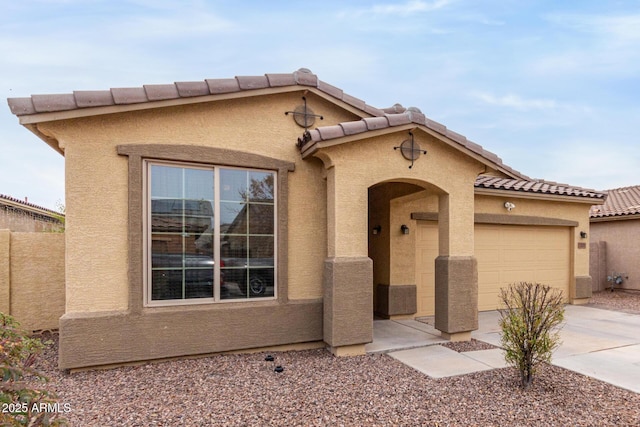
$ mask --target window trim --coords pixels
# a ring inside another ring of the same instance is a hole
[[[265,172],[274,174],[274,183],[278,183],[278,171],[234,166],[225,166],[183,162],[174,162],[163,160],[143,159],[144,178],[143,182],[144,190],[143,224],[145,237],[143,248],[144,254],[143,297],[144,307],[155,307],[181,305],[232,303],[245,303],[251,301],[264,301],[277,300],[278,294],[278,250],[278,211],[277,207],[278,201],[278,186],[274,185],[274,278],[274,295],[266,297],[221,299],[220,262],[221,257],[220,250],[221,235],[220,230],[220,169],[248,172]],[[152,166],[156,165],[204,170],[214,172],[214,218],[215,224],[213,238],[214,273],[213,292],[213,298],[190,298],[159,300],[153,300],[151,296],[152,278],[151,253],[153,233],[150,228],[152,199],[150,187]]]
[[[143,209],[144,205],[144,169],[143,161],[152,160],[175,162],[183,162],[204,165],[212,165],[270,170],[277,171],[277,193],[279,197],[276,203],[277,215],[275,224],[278,228],[277,245],[277,285],[278,294],[276,300],[252,299],[238,303],[236,299],[228,304],[205,304],[204,307],[244,307],[248,305],[270,305],[274,303],[283,304],[288,302],[288,185],[289,172],[295,171],[295,162],[278,159],[257,154],[221,148],[183,145],[147,144],[127,144],[117,146],[117,153],[128,158],[128,204],[129,208],[127,232],[129,239],[129,304],[128,311],[133,314],[141,314],[147,310],[159,310],[163,307],[145,307],[143,291],[145,286],[143,245],[144,241]],[[169,308],[182,304],[172,304]],[[195,305],[187,304],[196,310]]]

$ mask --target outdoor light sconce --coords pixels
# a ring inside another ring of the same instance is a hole
[[[376,225],[376,226],[372,228],[372,233],[375,235],[380,234],[381,232],[382,227],[380,225]]]
[[[409,234],[409,227],[407,225],[403,224],[402,226],[401,224],[401,233],[407,235]]]
[[[584,239],[587,237],[587,233],[585,231],[581,231],[580,233],[580,237]]]

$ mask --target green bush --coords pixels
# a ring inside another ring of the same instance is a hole
[[[545,362],[550,362],[553,350],[560,344],[559,328],[564,318],[564,306],[562,292],[545,285],[522,282],[510,285],[508,289],[501,289],[500,297],[505,307],[500,310],[500,325],[502,332],[501,340],[505,353],[505,360],[517,368],[521,376],[521,385],[525,390],[532,384],[534,375],[539,364]]]
[[[67,424],[59,416],[59,406],[55,394],[40,388],[30,388],[26,380],[28,378],[35,382],[46,382],[47,378],[32,367],[38,354],[42,352],[44,345],[40,339],[29,337],[20,327],[19,323],[11,316],[0,313],[0,374],[2,378],[0,385],[0,426],[58,426]]]

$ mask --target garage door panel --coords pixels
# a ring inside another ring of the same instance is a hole
[[[550,227],[491,225],[478,224],[475,228],[475,256],[478,262],[478,304],[480,310],[493,310],[498,308],[500,289],[508,287],[512,283],[525,281],[543,283],[562,290],[567,301],[568,299],[570,271],[570,228]],[[438,232],[436,223],[418,224],[416,255],[418,295],[418,315],[432,315],[434,308],[435,270],[434,261],[438,254]]]

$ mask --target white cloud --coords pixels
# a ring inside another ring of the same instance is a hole
[[[638,46],[640,39],[640,14],[600,16],[572,14],[574,15],[553,15],[547,16],[547,20],[556,26],[556,30],[561,31],[562,37],[572,39],[571,47],[564,49],[560,48],[553,53],[535,61],[531,68],[539,73],[552,75],[573,73],[580,74],[606,74],[627,76],[636,75],[640,70],[640,50]]]
[[[396,14],[405,15],[418,12],[428,12],[440,9],[452,3],[452,0],[436,0],[429,2],[418,0],[412,0],[402,4],[387,4],[375,5],[369,10],[375,14]]]
[[[502,96],[497,96],[487,93],[477,92],[472,94],[473,97],[487,104],[495,106],[512,108],[523,111],[535,109],[536,110],[544,110],[557,109],[559,104],[555,100],[547,99],[525,99],[515,94],[509,94]]]

